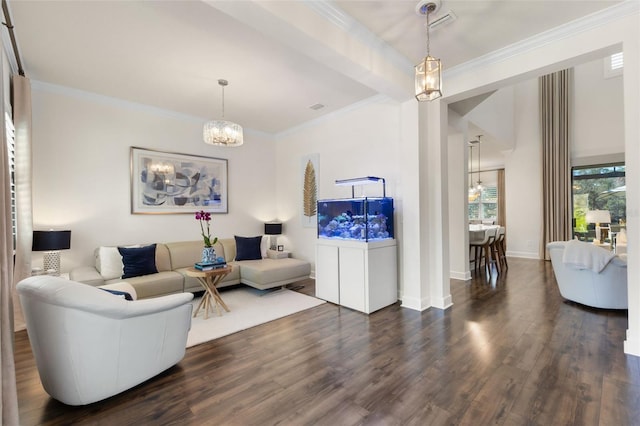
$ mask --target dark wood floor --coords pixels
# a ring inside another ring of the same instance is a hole
[[[548,262],[510,258],[510,269],[496,280],[487,282],[478,276],[469,282],[451,281],[454,306],[445,311],[431,309],[421,313],[394,305],[368,316],[329,303],[289,317],[188,349],[185,357],[177,366],[125,393],[85,407],[68,407],[50,398],[41,387],[25,331],[16,334],[16,358],[21,425],[85,424],[88,425],[361,425],[484,425],[495,424],[518,425],[625,425],[640,424],[640,359],[622,353],[628,317],[626,311],[595,310],[561,300]],[[313,294],[313,281],[308,280],[300,291]]]

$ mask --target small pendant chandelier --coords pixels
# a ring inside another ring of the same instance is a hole
[[[478,173],[476,191],[480,192],[484,189],[482,183],[480,176],[481,172],[480,171],[480,157],[481,153],[480,149],[481,139],[482,135],[477,135],[478,153]]]
[[[473,182],[473,149],[475,142],[476,141],[470,141],[469,144],[470,153],[469,160],[469,165],[470,165],[468,174],[469,176],[469,190],[468,188],[469,196],[471,197],[476,194],[477,191]],[[471,199],[470,197],[470,201],[472,201]]]
[[[415,97],[420,102],[434,100],[442,96],[442,81],[441,74],[442,68],[441,61],[435,58],[430,55],[429,18],[429,14],[435,11],[437,7],[436,3],[423,0],[421,0],[416,7],[416,12],[422,15],[426,15],[427,43],[427,55],[420,63],[415,66]]]
[[[235,147],[243,145],[243,128],[238,124],[224,120],[224,87],[228,85],[228,81],[220,78],[217,83],[222,87],[222,120],[213,120],[205,123],[203,130],[203,139],[205,143],[216,146],[220,146]]]

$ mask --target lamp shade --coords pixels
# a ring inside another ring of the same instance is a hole
[[[586,219],[587,223],[611,223],[610,211],[606,210],[589,210],[586,214]]]
[[[70,249],[70,240],[71,232],[70,230],[56,231],[51,230],[49,231],[33,231],[32,251],[50,251]]]
[[[264,234],[267,235],[278,235],[282,234],[282,223],[265,223],[264,226]]]

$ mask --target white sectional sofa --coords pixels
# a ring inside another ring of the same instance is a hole
[[[70,272],[70,279],[95,286],[100,286],[125,281],[134,288],[139,300],[174,293],[202,291],[202,287],[197,279],[186,275],[185,270],[192,266],[201,259],[203,245],[202,240],[194,241],[156,243],[155,256],[155,266],[158,272],[129,278],[122,278],[122,258],[116,247],[100,247],[95,250],[95,265],[76,268]],[[251,260],[236,260],[236,240],[232,238],[219,240],[214,246],[217,256],[222,256],[234,269],[217,287],[223,287],[236,284],[245,284],[258,289],[269,289],[309,278],[311,266],[307,261],[291,258],[272,259],[262,258]]]

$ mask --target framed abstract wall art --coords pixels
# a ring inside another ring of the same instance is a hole
[[[205,210],[212,213],[228,213],[227,172],[228,163],[226,159],[158,151],[135,147],[131,147],[131,213],[136,214],[153,214],[192,213],[196,210]]]

